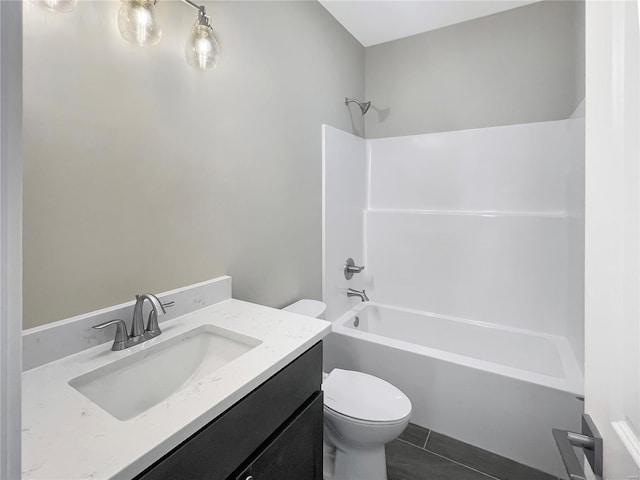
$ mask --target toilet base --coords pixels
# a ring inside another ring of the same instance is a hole
[[[384,444],[367,448],[355,448],[348,451],[332,446],[325,442],[324,445],[323,460],[324,472],[323,476],[324,480],[387,480],[386,461],[385,447]]]

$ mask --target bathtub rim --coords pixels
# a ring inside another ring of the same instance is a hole
[[[568,341],[565,337],[523,329],[499,325],[481,321],[467,319],[375,302],[363,302],[358,304],[332,321],[332,332],[338,334],[379,344],[457,364],[477,370],[484,371],[568,393],[584,399],[584,382],[583,373],[572,351]],[[565,373],[564,377],[556,377],[533,372],[434,348],[355,329],[344,325],[352,318],[368,307],[375,307],[423,316],[431,316],[448,321],[524,335],[543,338],[551,341],[557,349]]]

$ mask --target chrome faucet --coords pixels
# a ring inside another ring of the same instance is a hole
[[[112,325],[116,325],[116,333],[112,349],[113,351],[122,350],[141,343],[162,334],[158,324],[157,315],[162,315],[166,313],[165,307],[172,307],[176,302],[170,302],[162,304],[155,295],[148,293],[136,296],[136,305],[135,303],[130,335],[127,333],[126,324],[122,319],[108,321],[92,327],[96,329],[102,329]],[[145,300],[148,300],[151,304],[152,309],[149,315],[146,329],[145,327],[142,313]]]
[[[352,288],[348,288],[347,292],[347,296],[349,297],[353,297],[355,296],[359,297],[362,301],[363,302],[369,301],[369,299],[364,288],[362,291],[356,290]]]
[[[162,314],[166,314],[164,307],[155,295],[149,293],[136,296],[136,303],[134,307],[130,338],[134,338],[142,336],[148,337],[141,341],[158,336],[161,332],[158,325],[157,318],[158,313]],[[145,331],[143,316],[142,314],[144,301],[148,300],[151,304],[152,309],[149,315],[147,326]]]

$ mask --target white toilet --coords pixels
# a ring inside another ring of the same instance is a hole
[[[403,432],[410,419],[412,407],[409,398],[393,385],[377,377],[360,372],[336,369],[324,376],[323,388],[324,394],[324,480],[387,480],[386,468],[385,445]],[[327,307],[323,302],[304,299],[284,308],[287,311],[320,319]]]

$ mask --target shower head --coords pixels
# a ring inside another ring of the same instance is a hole
[[[347,105],[350,103],[356,103],[360,108],[363,116],[366,114],[369,109],[371,105],[370,101],[362,103],[354,99],[351,99],[347,97],[345,97],[345,105],[349,106]]]

